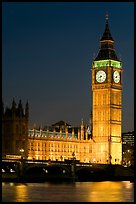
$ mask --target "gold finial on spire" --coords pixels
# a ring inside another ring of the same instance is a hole
[[[108,12],[106,12],[106,23],[108,23],[108,16],[109,18]]]

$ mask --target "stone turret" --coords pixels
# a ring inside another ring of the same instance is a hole
[[[19,117],[23,117],[24,115],[23,106],[22,105],[22,101],[20,100],[19,99],[18,110]]]
[[[28,119],[29,117],[29,107],[28,100],[25,107],[25,115]]]
[[[72,139],[74,139],[74,134],[75,136],[74,129],[74,128],[72,128]]]
[[[86,127],[85,135],[85,139],[88,140],[88,132]]]
[[[60,138],[62,138],[62,128],[60,126]]]
[[[68,131],[68,127],[66,125],[65,127],[66,139],[68,139],[68,133],[69,135]]]
[[[84,140],[84,125],[83,120],[82,118],[81,125],[81,140]]]
[[[15,112],[16,108],[16,104],[14,99],[13,97],[12,106],[12,111]]]
[[[28,146],[27,148],[28,136],[28,118],[24,113],[24,112],[21,100],[19,100],[19,103],[17,107],[15,100],[13,99],[11,107],[12,108],[6,107],[5,113],[3,108],[2,123],[2,138],[3,142],[2,149],[2,153],[4,156],[8,154],[15,155],[19,155],[22,153],[19,151],[23,149],[23,154],[22,156],[26,158],[27,156]]]
[[[78,140],[81,140],[80,135],[81,137],[81,132],[79,127],[78,130]]]

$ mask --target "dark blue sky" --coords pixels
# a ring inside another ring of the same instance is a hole
[[[123,123],[122,128],[123,132],[134,130],[134,3],[126,2],[92,2],[66,2],[49,2],[34,2],[12,3],[2,3],[2,96],[4,104],[10,107],[14,96],[17,105],[20,98],[24,106],[28,99],[30,107],[30,117],[29,128],[35,124],[38,126],[50,125],[61,120],[63,120],[74,126],[80,126],[82,117],[86,125],[88,124],[92,101],[91,86],[91,66],[93,58],[98,52],[99,48],[99,41],[105,29],[105,15],[107,11],[109,15],[109,27],[113,38],[115,42],[115,49],[118,57],[121,57],[123,68]]]

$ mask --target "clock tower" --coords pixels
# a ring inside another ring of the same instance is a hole
[[[108,21],[108,17],[106,14],[106,25],[105,30],[101,39],[100,40],[100,48],[98,54],[92,63],[92,124],[93,154],[93,161],[97,163],[108,164],[121,164],[122,160],[122,141],[121,137],[122,129],[122,64],[115,52],[114,45],[114,41],[112,37],[109,28]]]

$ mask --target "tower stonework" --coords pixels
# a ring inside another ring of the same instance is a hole
[[[122,141],[121,137],[122,127],[122,64],[120,60],[117,56],[115,52],[114,45],[114,41],[111,35],[109,28],[108,21],[108,17],[106,17],[106,25],[105,30],[102,37],[100,41],[100,48],[98,54],[92,63],[92,123],[93,127],[92,131],[93,145],[93,153],[94,161],[105,164],[107,163],[116,164],[121,164],[122,160]]]
[[[22,156],[26,158],[28,153],[28,131],[29,113],[29,109],[28,102],[27,102],[25,107],[25,111],[24,111],[21,100],[20,99],[19,103],[17,107],[13,98],[12,106],[11,108],[7,107],[6,107],[4,111],[4,106],[3,104],[2,119],[2,156],[4,157],[7,155],[18,155]]]

